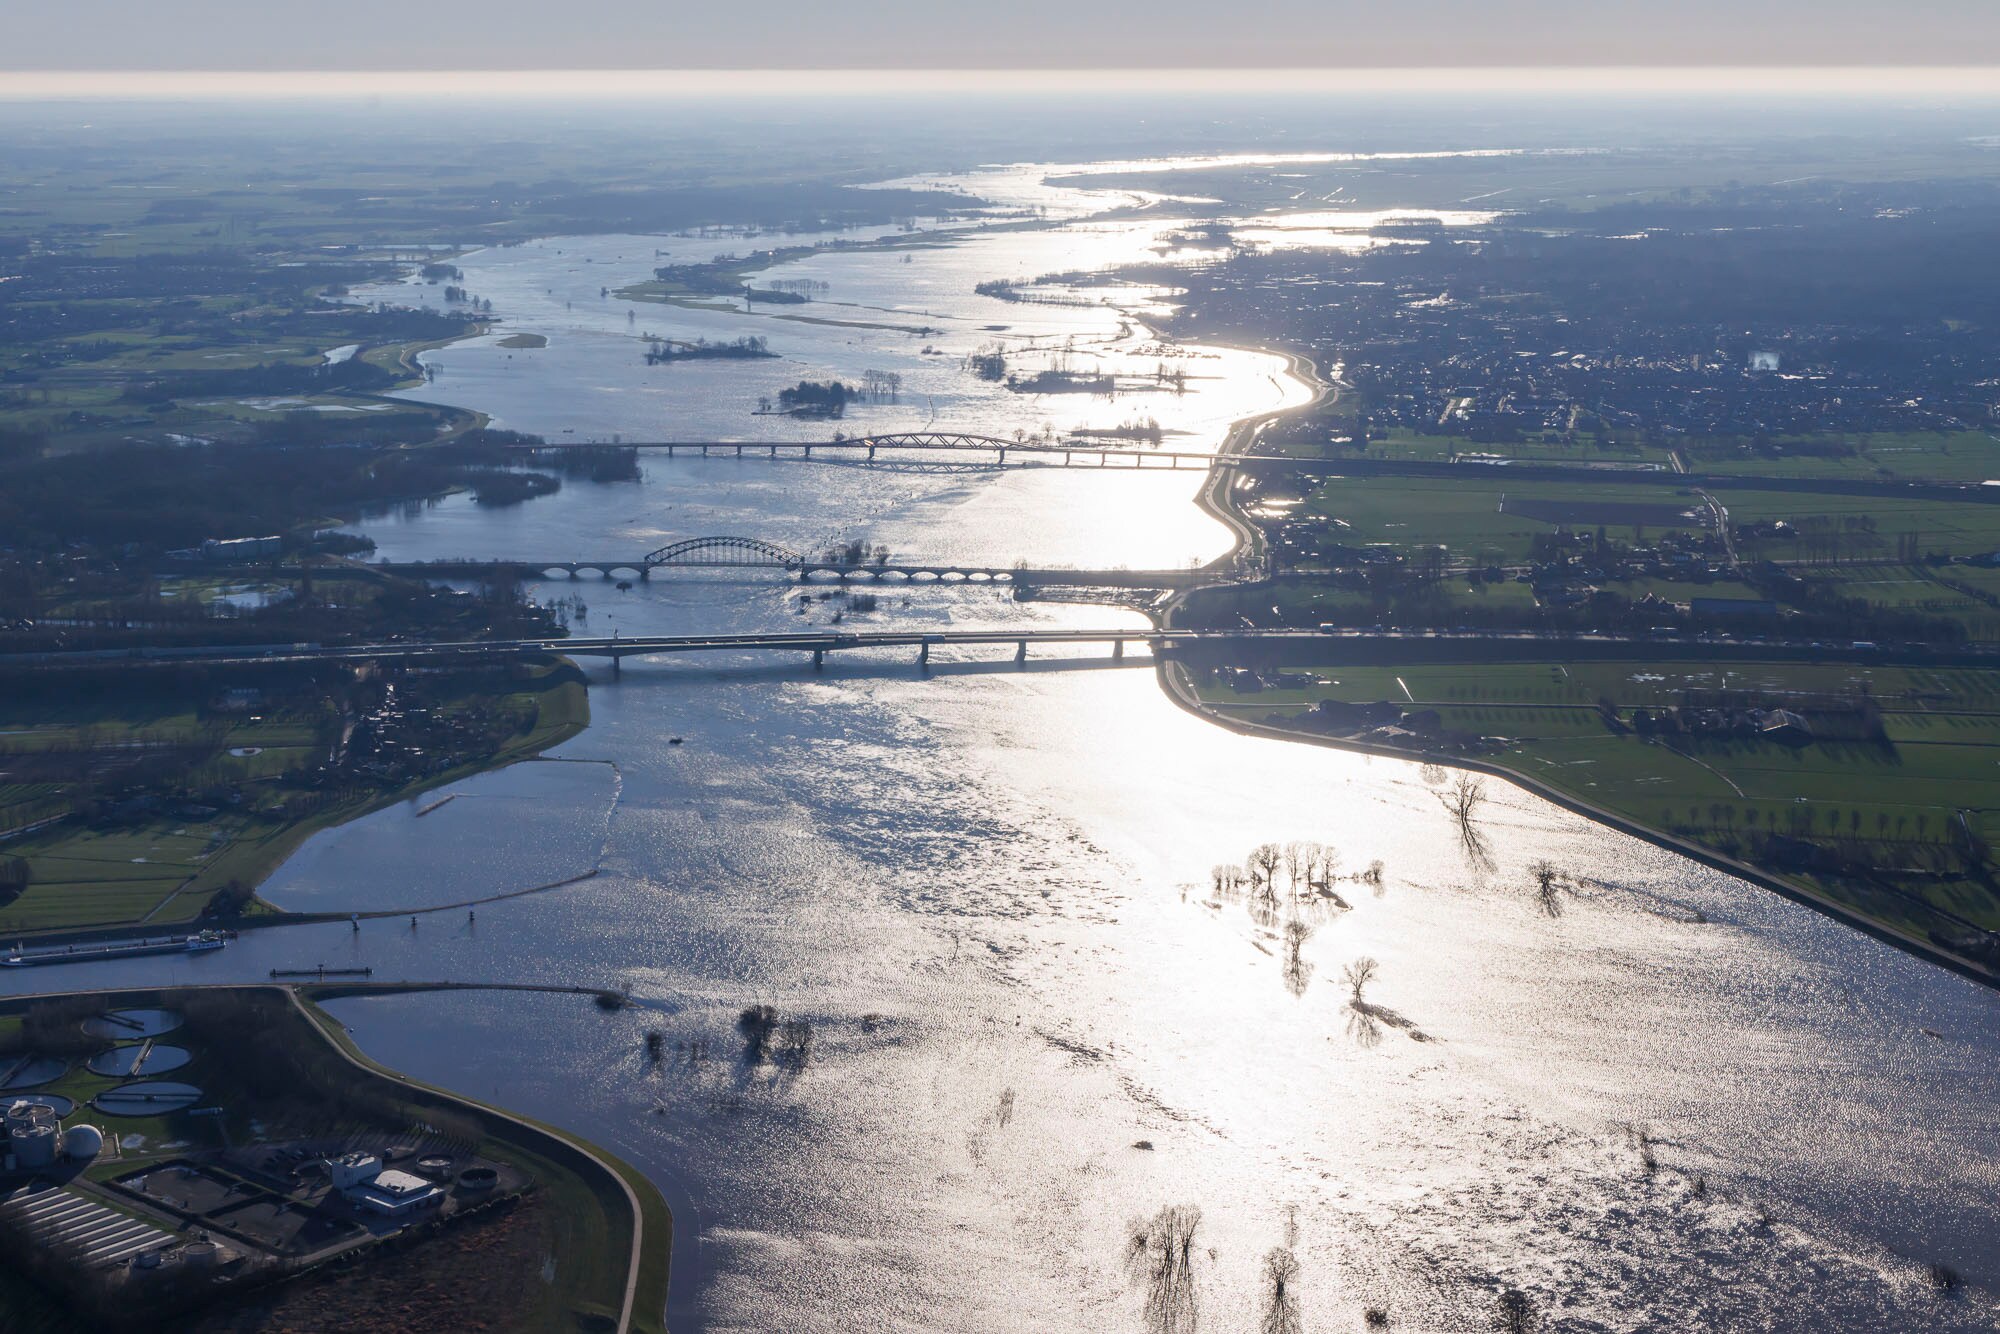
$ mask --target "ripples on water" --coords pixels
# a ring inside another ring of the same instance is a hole
[[[1933,1260],[1994,1281],[1994,1009],[1991,995],[1757,890],[1500,786],[1484,821],[1492,867],[1469,863],[1417,766],[1231,735],[1176,710],[1145,669],[1083,654],[1013,668],[969,651],[925,676],[903,655],[839,657],[824,674],[765,659],[629,662],[620,681],[596,672],[593,727],[560,754],[619,765],[615,815],[598,766],[527,766],[462,785],[465,796],[417,821],[400,809],[318,837],[271,884],[280,901],[356,907],[602,863],[598,878],[457,916],[257,933],[213,957],[78,968],[78,981],[257,977],[270,967],[353,960],[386,977],[632,984],[643,1008],[609,1017],[572,997],[490,993],[348,1000],[334,1007],[372,1054],[399,1068],[570,1126],[664,1180],[678,1212],[677,1322],[716,1329],[1136,1330],[1122,1259],[1129,1220],[1178,1202],[1204,1209],[1198,1270],[1205,1329],[1252,1328],[1260,1257],[1295,1225],[1307,1328],[1354,1328],[1372,1304],[1412,1329],[1488,1329],[1500,1290],[1518,1287],[1570,1329],[1990,1328],[1985,1292],[1940,1300],[1922,1274]],[[642,485],[568,485],[559,496],[495,513],[457,500],[368,526],[386,556],[636,554],[670,536],[733,531],[801,547],[857,536],[911,556],[1149,565],[1217,555],[1227,534],[1193,508],[1194,474],[1135,477],[653,459]],[[469,256],[460,266],[516,328],[550,334],[550,353],[447,348],[429,395],[499,412],[503,426],[635,435],[762,432],[741,410],[756,387],[646,366],[599,283],[645,276],[652,238],[595,238]],[[899,280],[930,284],[906,303],[948,320],[957,355],[1002,322],[1115,337],[1115,314],[979,305],[978,278],[1061,269],[1084,230],[973,238],[949,250],[809,260],[887,305]],[[956,426],[1102,418],[1105,404],[1028,401],[976,385],[905,334],[771,325],[781,380],[908,366],[906,401],[866,419],[885,428],[938,410]],[[1385,862],[1382,892],[1352,884],[1306,945],[1303,995],[1285,987],[1275,932],[1236,903],[1208,902],[1207,868],[1265,840],[1332,841],[1352,868]],[[706,578],[615,588],[581,581],[591,632],[756,629],[827,621],[782,580]],[[1129,612],[1013,602],[989,590],[883,589],[880,611],[848,623],[1104,624]],[[1171,412],[1205,448],[1231,418],[1297,398],[1268,358],[1232,353]],[[746,1066],[734,1017],[750,1003],[812,1026],[803,1064]],[[1553,920],[1534,909],[1526,867],[1541,856],[1600,882]],[[654,307],[636,324],[735,336],[741,320]],[[1381,961],[1365,1017],[1348,1009],[1339,970],[1363,954]],[[668,1059],[650,1067],[640,1039],[649,1026],[666,1035]],[[429,869],[456,848],[478,873]]]

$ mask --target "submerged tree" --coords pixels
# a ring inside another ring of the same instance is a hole
[[[1504,1334],[1531,1334],[1537,1323],[1533,1304],[1526,1294],[1516,1288],[1507,1288],[1498,1299],[1495,1325]]]
[[[1266,843],[1258,846],[1249,853],[1248,862],[1254,880],[1260,882],[1268,891],[1272,888],[1276,872],[1284,860],[1284,851],[1276,843]]]
[[[1343,969],[1343,979],[1350,990],[1350,1004],[1358,1009],[1364,1004],[1364,992],[1379,970],[1379,963],[1370,956],[1364,956],[1347,964]]]
[[[1283,971],[1286,987],[1295,996],[1303,995],[1309,980],[1312,965],[1302,958],[1303,946],[1313,933],[1312,926],[1296,915],[1285,922],[1283,937]]]
[[[1537,901],[1544,914],[1550,917],[1560,916],[1563,910],[1562,896],[1565,886],[1563,875],[1554,864],[1546,859],[1539,859],[1528,868],[1536,884]]]
[[[1203,1213],[1197,1205],[1175,1205],[1162,1208],[1151,1220],[1133,1219],[1126,1251],[1126,1267],[1133,1280],[1144,1287],[1143,1315],[1150,1334],[1194,1334],[1198,1319],[1198,1301],[1193,1263],[1195,1240]]]
[[[1286,1246],[1276,1246],[1265,1254],[1262,1266],[1262,1305],[1259,1334],[1303,1334],[1303,1322],[1296,1289],[1300,1266],[1292,1250]]]
[[[1469,831],[1476,816],[1486,797],[1484,780],[1468,773],[1461,772],[1451,787],[1439,794],[1440,800],[1463,831]]]
[[[775,1009],[767,1005],[754,1005],[744,1009],[738,1017],[737,1028],[744,1041],[744,1060],[753,1065],[764,1060],[769,1052],[772,1040],[778,1029],[779,1019]]]

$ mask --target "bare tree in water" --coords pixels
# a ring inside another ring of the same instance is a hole
[[[1537,1325],[1536,1314],[1531,1300],[1520,1289],[1508,1288],[1500,1295],[1494,1325],[1504,1334],[1531,1334]]]
[[[1254,879],[1261,881],[1267,891],[1274,890],[1275,873],[1284,860],[1284,853],[1277,844],[1265,843],[1253,849],[1249,855],[1248,862]]]
[[[1470,831],[1479,809],[1487,798],[1484,780],[1468,773],[1461,772],[1452,786],[1439,794],[1439,798],[1462,831]]]
[[[1288,880],[1288,890],[1295,894],[1302,878],[1310,884],[1313,870],[1317,863],[1320,845],[1312,841],[1295,840],[1283,845],[1282,854]]]
[[[1303,1334],[1304,1327],[1297,1292],[1297,1283],[1300,1267],[1293,1251],[1288,1246],[1275,1246],[1264,1255],[1262,1267],[1262,1306],[1259,1334]]]
[[[1364,991],[1379,970],[1379,963],[1370,956],[1364,956],[1345,965],[1342,976],[1350,990],[1350,1004],[1359,1009],[1364,1003]]]
[[[1564,889],[1562,874],[1554,864],[1546,859],[1539,859],[1530,866],[1529,871],[1535,881],[1538,904],[1546,916],[1553,917],[1560,916],[1563,910],[1562,894]]]
[[[1304,995],[1313,966],[1302,958],[1303,946],[1313,933],[1313,927],[1295,914],[1285,922],[1283,937],[1283,974],[1286,987],[1294,996]]]
[[[1126,1251],[1126,1268],[1134,1281],[1144,1286],[1143,1314],[1149,1334],[1194,1334],[1198,1320],[1196,1281],[1193,1266],[1195,1240],[1202,1216],[1199,1206],[1175,1205],[1162,1208],[1151,1220],[1133,1219]]]

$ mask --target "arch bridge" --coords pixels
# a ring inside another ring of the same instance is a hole
[[[777,544],[753,538],[729,536],[711,536],[683,540],[654,550],[643,558],[647,568],[666,566],[681,568],[765,568],[796,569],[805,561],[801,555]]]
[[[817,452],[860,453],[873,462],[879,452],[988,455],[1000,466],[1031,461],[1068,467],[1090,460],[1100,467],[1207,469],[1217,461],[1213,453],[1178,451],[1077,438],[1066,440],[997,437],[957,431],[928,430],[849,436],[827,440],[751,441],[654,440],[623,441],[616,448],[663,452],[670,456],[800,456],[810,459]],[[510,445],[502,448],[548,454],[570,449],[607,447],[579,444]]]

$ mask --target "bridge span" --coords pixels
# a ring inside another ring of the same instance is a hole
[[[1009,439],[962,432],[917,431],[810,441],[711,441],[691,440],[621,441],[614,444],[575,442],[495,445],[497,449],[526,454],[595,449],[620,448],[664,453],[671,458],[684,454],[698,457],[793,456],[809,459],[817,453],[859,455],[872,462],[880,452],[989,455],[997,466],[1008,466],[1010,454],[1016,463],[1030,462],[1062,466],[1164,470],[1207,469],[1217,461],[1212,452],[1170,450],[1090,440],[1055,442]]]
[[[931,648],[944,645],[1013,645],[1018,663],[1034,645],[1110,645],[1113,658],[1122,658],[1127,645],[1142,644],[1159,656],[1212,647],[1258,645],[1318,662],[1335,652],[1345,660],[1377,662],[1448,661],[1472,663],[1607,660],[1654,661],[1711,661],[1720,644],[1737,646],[1763,661],[1842,662],[1992,669],[2000,660],[2000,642],[1973,642],[1947,650],[1924,644],[1842,644],[1818,641],[1512,631],[1452,631],[1313,628],[1170,629],[1125,627],[1072,629],[908,629],[848,632],[832,629],[747,634],[390,642],[342,645],[304,643],[182,647],[141,647],[0,654],[0,668],[68,670],[86,666],[157,667],[193,662],[217,664],[386,662],[440,666],[513,657],[628,657],[710,652],[737,653],[767,651],[810,654],[818,666],[829,652],[916,647],[919,662],[927,662]]]
[[[896,630],[849,632],[829,630],[721,635],[633,636],[457,641],[397,641],[355,645],[287,644],[88,650],[0,655],[0,666],[56,668],[89,664],[168,664],[194,662],[221,664],[388,661],[415,664],[445,664],[491,658],[556,656],[609,658],[616,663],[627,657],[712,652],[774,651],[809,653],[816,668],[830,651],[916,647],[920,663],[928,663],[932,647],[944,645],[1013,645],[1017,662],[1025,662],[1030,645],[1110,645],[1114,659],[1123,659],[1127,645],[1139,644],[1161,653],[1196,644],[1264,639],[1307,640],[1322,637],[1316,630],[1164,630],[1135,627],[1107,629]]]
[[[416,577],[487,579],[502,576],[521,578],[561,571],[574,579],[587,570],[609,579],[625,573],[645,582],[656,571],[781,571],[795,575],[804,583],[822,575],[839,581],[989,583],[1159,589],[1195,587],[1215,579],[1199,567],[1147,570],[968,565],[936,562],[895,562],[850,558],[811,560],[784,546],[760,539],[734,536],[710,536],[680,540],[637,557],[380,562],[369,568]]]
[[[560,571],[573,579],[590,572],[609,580],[624,575],[645,583],[656,575],[700,571],[780,571],[794,575],[803,583],[815,580],[949,584],[978,583],[1020,587],[1054,586],[1151,589],[1190,588],[1217,581],[1217,576],[1198,568],[1134,570],[1020,566],[986,566],[900,562],[896,563],[800,561],[782,566],[766,561],[657,562],[642,558],[481,561],[376,562],[366,568],[420,578],[453,579],[532,578]]]

